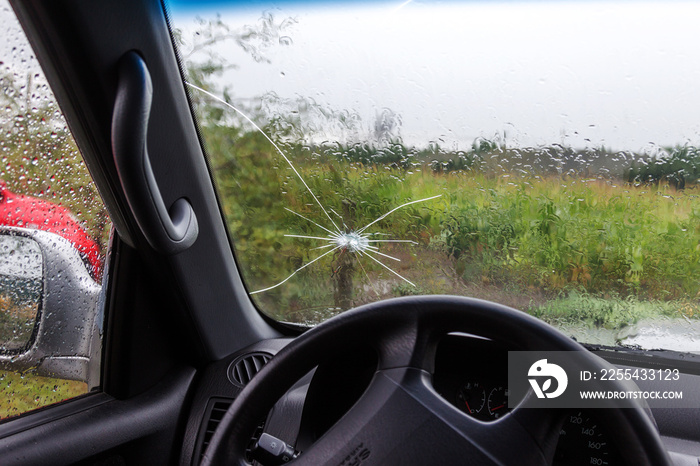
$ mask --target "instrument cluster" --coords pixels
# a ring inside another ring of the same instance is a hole
[[[508,348],[494,341],[478,337],[459,335],[451,335],[441,342],[436,355],[435,371],[433,377],[433,387],[443,398],[468,415],[485,422],[492,422],[509,413],[508,403],[509,393],[507,380]],[[595,464],[606,465],[624,464],[619,450],[610,439],[603,422],[599,421],[594,412],[582,410],[573,410],[565,416],[553,462],[554,466],[565,465],[570,466]]]

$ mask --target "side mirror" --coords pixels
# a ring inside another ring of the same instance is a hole
[[[89,388],[99,385],[103,311],[100,303],[102,287],[92,279],[79,253],[67,239],[53,233],[14,227],[0,227],[0,368],[22,372],[30,370],[39,375],[87,382]]]

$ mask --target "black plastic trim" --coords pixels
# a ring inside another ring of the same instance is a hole
[[[631,365],[631,366],[652,368],[673,366],[681,372],[689,374],[700,375],[700,355],[692,353],[684,353],[667,350],[652,350],[654,351],[625,347],[613,347],[583,344],[583,346],[592,352],[615,365]]]
[[[26,412],[16,417],[12,417],[4,419],[0,422],[0,440],[16,434],[66,417],[83,411],[88,410],[113,400],[114,398],[103,393],[95,392],[67,400],[57,404],[47,406],[31,411]]]
[[[213,434],[221,419],[234,400],[233,398],[213,397],[208,401],[198,434],[192,462],[193,466],[200,463],[203,454]]]
[[[136,51],[129,51],[119,61],[119,81],[112,122],[112,150],[120,181],[130,207],[143,234],[154,249],[165,254],[176,254],[189,248],[195,241],[199,232],[196,214],[188,200],[182,197],[176,200],[168,210],[165,205],[159,187],[152,170],[147,147],[147,136],[154,89],[148,68],[142,57]]]
[[[66,404],[66,416],[13,433],[0,440],[0,464],[6,465],[21,464],[45,464],[49,458],[54,466],[72,464],[140,439],[161,435],[161,441],[173,441],[182,410],[186,409],[186,398],[195,375],[192,368],[181,368],[168,375],[154,388],[130,400],[124,401],[114,399],[106,395],[98,395],[85,400],[86,405],[76,412],[75,406],[81,404],[79,400]],[[170,444],[153,445],[150,451],[141,452],[145,457],[164,458],[172,454]],[[15,429],[15,423],[10,423],[8,429]]]

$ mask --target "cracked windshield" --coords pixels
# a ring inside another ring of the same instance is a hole
[[[699,352],[700,310],[700,87],[698,5],[688,2],[407,2],[360,3],[340,2],[169,3],[174,38],[237,259],[247,289],[261,311],[278,320],[312,325],[354,306],[390,297],[425,294],[457,294],[495,301],[537,316],[586,343]]]

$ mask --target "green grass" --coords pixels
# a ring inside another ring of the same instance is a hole
[[[532,312],[541,315],[571,315],[598,326],[621,326],[647,315],[679,313],[685,302],[694,305],[700,295],[700,208],[697,185],[688,182],[682,191],[658,179],[653,183],[625,182],[620,179],[592,179],[583,177],[528,174],[480,169],[438,170],[427,160],[375,162],[371,157],[352,157],[337,146],[334,153],[291,143],[283,148],[325,208],[341,214],[348,229],[357,229],[403,203],[441,194],[441,198],[401,209],[368,229],[383,238],[414,240],[416,245],[384,245],[382,251],[400,258],[401,263],[391,262],[392,268],[414,283],[419,292],[465,294],[508,302],[508,293],[523,293],[533,298]],[[326,236],[318,226],[289,212],[287,208],[323,225],[330,224],[318,205],[285,161],[257,134],[240,134],[234,129],[213,128],[208,150],[229,227],[249,290],[259,290],[280,282],[319,255],[319,240],[288,238],[285,234]],[[336,292],[338,256],[331,254],[299,272],[284,285],[253,296],[263,311],[275,318],[312,324],[340,311]],[[411,286],[367,259],[357,259],[352,265],[352,305],[376,299],[415,293]],[[331,217],[340,225],[341,221],[331,212]]]
[[[0,419],[16,416],[29,411],[79,396],[87,393],[87,385],[82,382],[36,376],[32,374],[22,374],[6,371],[0,371]]]
[[[621,295],[632,295],[640,298],[672,300],[697,296],[700,291],[700,205],[696,189],[677,191],[664,187],[635,186],[598,181],[548,179],[520,180],[512,181],[471,179],[464,182],[472,185],[469,189],[455,192],[443,217],[441,234],[451,255],[460,263],[468,279],[473,277],[475,267],[481,276],[494,280],[514,280],[552,294],[575,290],[598,294],[614,291]]]
[[[683,301],[640,300],[632,295],[625,298],[617,296],[598,297],[580,293],[572,292],[568,296],[550,301],[541,306],[536,306],[528,310],[534,316],[553,324],[577,326],[582,325],[591,328],[598,328],[619,329],[638,322],[642,319],[660,317],[695,317],[697,313],[697,305]]]

